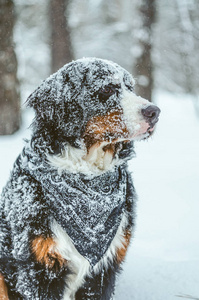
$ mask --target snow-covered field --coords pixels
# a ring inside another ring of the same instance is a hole
[[[130,168],[133,172],[133,176],[139,199],[137,205],[137,224],[135,232],[135,236],[128,253],[123,272],[118,280],[115,300],[164,300],[181,299],[177,297],[188,295],[189,299],[199,299],[199,192],[199,118],[197,119],[194,111],[191,97],[175,96],[159,92],[155,98],[162,111],[157,131],[153,138],[146,142],[137,142],[136,147],[137,157],[130,162]],[[23,144],[23,138],[29,137],[30,131],[25,129],[30,123],[32,113],[28,111],[23,113],[23,125],[21,130],[13,136],[0,137],[0,190],[6,182],[13,163]]]
[[[122,275],[118,281],[117,294],[116,299],[137,300],[168,300],[181,299],[176,296],[190,295],[189,299],[199,299],[199,174],[199,121],[196,117],[190,97],[177,97],[167,94],[158,93],[155,98],[162,111],[157,131],[153,138],[147,142],[141,142],[136,145],[137,158],[132,160],[130,164],[139,198],[137,209],[137,223],[134,240],[129,251]]]

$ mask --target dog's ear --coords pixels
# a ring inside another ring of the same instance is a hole
[[[35,111],[36,115],[35,114],[34,124],[36,129],[44,128],[50,132],[51,130],[51,135],[55,135],[55,130],[57,133],[56,140],[63,140],[64,142],[69,141],[70,143],[75,145],[76,141],[81,139],[81,132],[83,129],[84,113],[81,102],[82,100],[82,83],[84,74],[82,74],[72,65],[66,65],[48,78],[42,82],[42,83],[28,98],[26,102],[28,107],[32,107]]]
[[[26,103],[28,107],[32,107],[35,111],[37,115],[38,114],[42,117],[43,113],[46,116],[50,116],[52,113],[53,105],[54,107],[53,103],[55,100],[53,96],[53,94],[56,95],[56,87],[53,78],[49,78],[42,82],[42,83],[28,98],[26,102]]]
[[[42,102],[45,100],[46,96],[46,92],[48,91],[46,91],[42,88],[39,86],[35,91],[31,93],[31,94],[26,101],[26,103],[28,107],[32,107],[33,109],[37,111],[40,105],[42,105]]]

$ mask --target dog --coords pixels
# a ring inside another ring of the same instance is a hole
[[[128,161],[134,154],[133,141],[146,139],[153,134],[160,112],[159,107],[134,94],[134,79],[126,70],[111,61],[94,58],[83,58],[67,64],[43,82],[27,99],[28,106],[33,108],[35,113],[30,140],[26,142],[23,150],[16,160],[9,180],[2,193],[0,204],[0,299],[11,300],[32,299],[55,300],[97,300],[113,299],[116,276],[120,271],[133,233],[136,195],[131,176],[127,165]]]

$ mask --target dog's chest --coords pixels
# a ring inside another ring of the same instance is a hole
[[[68,262],[68,267],[71,274],[66,277],[66,283],[67,287],[64,292],[63,300],[73,300],[77,291],[83,284],[86,276],[91,276],[91,266],[88,260],[79,253],[74,245],[73,241],[71,239],[64,229],[54,220],[53,220],[51,224],[51,229],[54,235],[56,243],[56,249]],[[94,273],[99,273],[102,268],[108,268],[113,261],[116,255],[118,249],[123,248],[124,238],[124,231],[127,224],[127,218],[126,214],[124,214],[115,236],[110,245],[108,249],[104,255],[100,260],[93,268]]]
[[[93,267],[103,256],[105,252],[106,252],[115,236],[125,210],[125,183],[123,188],[115,181],[105,191],[95,183],[96,186],[91,188],[85,181],[78,181],[67,177],[65,181],[58,182],[54,191],[47,195],[52,208],[52,214],[59,224],[68,234],[73,241],[74,245],[80,254],[88,259]],[[103,187],[107,188],[108,187],[104,183]],[[62,186],[67,186],[63,191]],[[59,194],[62,188],[63,193]]]

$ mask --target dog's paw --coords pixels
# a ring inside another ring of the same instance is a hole
[[[58,272],[62,269],[67,267],[67,260],[62,257],[60,253],[56,250],[56,244],[52,237],[46,237],[40,236],[35,238],[32,242],[32,251],[35,257],[36,261],[43,265],[48,269],[53,271],[57,273]]]

